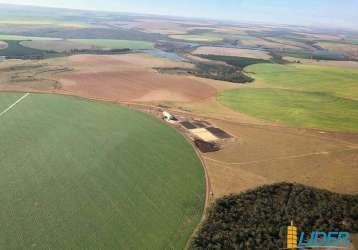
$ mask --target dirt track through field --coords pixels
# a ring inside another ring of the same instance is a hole
[[[358,150],[358,145],[354,148],[342,150],[332,151],[326,151],[311,153],[296,155],[287,156],[283,157],[279,157],[270,159],[261,160],[257,161],[239,162],[228,162],[216,160],[209,157],[202,157],[206,160],[207,160],[228,165],[247,165],[260,163],[276,161],[281,160],[291,159],[302,158],[310,156],[321,155],[326,155],[334,153],[339,152],[353,151]]]

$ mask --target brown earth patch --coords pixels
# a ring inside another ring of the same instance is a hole
[[[266,52],[257,50],[241,49],[234,48],[214,47],[204,46],[196,49],[193,53],[194,54],[199,55],[197,54],[210,55],[215,55],[230,56],[245,57],[261,59],[269,60],[273,57]]]
[[[167,59],[153,57],[142,54],[124,54],[126,55],[104,56],[83,55],[73,56],[68,59],[70,65],[76,69],[76,73],[62,77],[58,80],[62,83],[62,91],[69,92],[79,96],[119,101],[156,102],[164,101],[181,102],[187,102],[205,99],[215,95],[216,91],[214,88],[194,79],[184,76],[169,75],[157,73],[153,68],[156,67],[183,67],[188,68],[193,66],[191,64],[179,62],[174,62]]]
[[[337,43],[323,42],[319,42],[318,45],[323,48],[328,50],[345,54],[351,57],[351,58],[358,59],[358,45],[344,44]]]
[[[129,72],[115,72],[74,74],[66,77],[61,80],[62,86],[62,90],[67,91],[80,96],[120,101],[141,101],[145,102],[152,101],[167,101],[184,102],[205,99],[215,95],[216,93],[215,89],[205,85],[199,82],[182,76],[164,75],[155,72],[137,71]]]
[[[193,66],[192,64],[183,62],[177,62],[164,58],[152,57],[152,56],[140,53],[134,54],[112,55],[78,55],[69,57],[65,63],[73,66],[79,68],[82,72],[88,68],[90,69],[90,72],[103,71],[116,71],[137,70],[142,68],[146,69],[150,69],[160,67],[173,67],[192,68]]]
[[[238,138],[236,142],[227,143],[220,151],[203,155],[211,180],[212,188],[216,198],[226,194],[239,192],[265,184],[285,181],[296,182],[341,193],[358,194],[358,154],[358,137],[353,142],[348,141],[345,137],[321,135],[316,131],[265,126],[246,125],[224,121],[215,120],[211,122]]]
[[[282,48],[289,49],[300,49],[300,47],[288,44],[283,44],[276,42],[267,40],[260,38],[257,38],[253,39],[244,39],[240,40],[241,44],[247,46],[254,46],[266,48],[271,48],[278,49]]]

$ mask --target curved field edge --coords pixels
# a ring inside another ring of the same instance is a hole
[[[174,129],[165,125],[148,115],[117,105],[63,96],[42,94],[32,94],[0,119],[1,148],[0,159],[1,198],[3,206],[1,220],[6,227],[1,233],[0,246],[8,248],[27,248],[31,247],[58,249],[74,248],[129,249],[182,249],[199,221],[204,210],[205,186],[203,169],[193,149],[183,137]],[[1,110],[22,94],[0,93],[0,104]]]
[[[218,100],[226,106],[232,109],[255,117],[274,122],[296,127],[314,128],[334,131],[358,133],[358,102],[329,95],[324,93],[295,91],[294,90],[274,89],[255,89],[245,89],[229,90],[219,93]]]
[[[281,65],[279,64],[254,64],[245,68],[245,72],[249,73],[249,76],[253,77],[256,81],[264,83],[273,88],[281,88],[299,91],[321,92],[344,98],[352,99],[358,101],[358,70],[354,69],[331,66],[310,65],[300,64]]]
[[[245,71],[259,83],[264,83],[267,87],[262,89],[258,88],[247,88],[227,90],[218,94],[216,99],[226,106],[236,111],[241,112],[254,117],[273,122],[284,124],[289,126],[311,128],[342,132],[358,132],[358,71],[351,69],[310,65],[289,65],[267,64],[256,64],[245,67]]]

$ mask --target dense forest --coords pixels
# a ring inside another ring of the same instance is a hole
[[[66,52],[59,52],[48,50],[43,50],[35,49],[27,47],[21,45],[21,41],[10,41],[4,40],[8,45],[8,47],[4,49],[0,50],[0,56],[4,56],[8,59],[25,59],[23,60],[32,59],[44,59],[56,57],[61,57],[74,55],[79,54],[89,54],[106,55],[123,54],[130,53],[133,51],[129,49],[122,49],[100,50],[101,49],[93,50],[84,50],[74,49],[70,51]]]
[[[203,63],[197,63],[196,67],[194,70],[190,70],[189,73],[199,77],[208,78],[210,79],[226,81],[236,83],[248,83],[253,81],[254,79],[244,74],[240,68],[230,66],[213,64]]]
[[[200,57],[214,61],[224,62],[225,64],[214,63],[206,62],[195,62],[195,68],[191,69],[183,68],[155,68],[160,72],[165,73],[188,74],[210,79],[226,81],[236,83],[249,83],[255,80],[244,73],[243,69],[247,66],[258,63],[270,63],[270,61],[259,59],[248,58],[242,57],[222,56],[210,55],[200,55]]]
[[[268,186],[264,186],[241,194],[227,196],[217,200],[213,205],[209,212],[206,220],[191,244],[191,249],[223,249],[227,250],[232,249],[279,249],[285,247],[287,226],[293,221],[299,232],[323,231],[325,232],[336,231],[342,231],[354,233],[358,233],[358,196],[337,194],[327,191],[305,186],[298,184],[280,183]]]
[[[242,57],[224,56],[212,55],[200,55],[200,57],[214,61],[218,61],[226,63],[226,65],[224,64],[197,63],[195,70],[191,71],[190,73],[197,76],[211,79],[227,81],[235,83],[248,83],[254,81],[254,79],[245,74],[244,69],[245,67],[253,64],[262,63],[270,63],[270,61],[259,59],[250,58]]]
[[[270,61],[262,59],[251,58],[243,57],[228,56],[212,55],[200,55],[200,57],[211,60],[217,61],[221,61],[226,63],[227,64],[242,70],[246,67],[253,64],[264,63],[270,63]]]

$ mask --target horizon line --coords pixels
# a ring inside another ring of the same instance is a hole
[[[308,28],[319,30],[323,30],[338,31],[336,30],[351,32],[358,32],[358,27],[355,29],[350,27],[334,26],[336,27],[328,26],[321,26],[307,25],[309,24],[304,25],[284,23],[264,21],[240,20],[206,17],[185,16],[175,15],[168,15],[156,13],[144,12],[121,11],[115,10],[99,10],[79,8],[62,7],[56,6],[51,6],[39,4],[31,4],[9,3],[5,3],[0,1],[0,5],[17,6],[21,7],[46,8],[52,9],[67,10],[88,11],[96,13],[101,13],[126,14],[142,16],[163,17],[170,19],[170,18],[180,20],[186,19],[188,20],[192,19],[204,21],[226,22],[226,24],[230,23],[235,25],[246,24],[250,24],[266,26],[268,25],[293,27]]]

